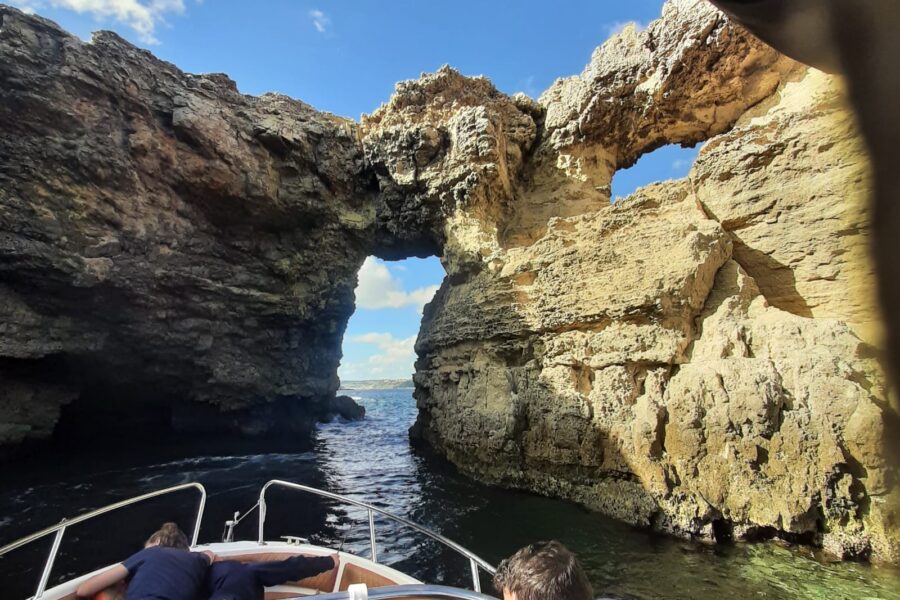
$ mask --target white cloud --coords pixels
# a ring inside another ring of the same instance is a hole
[[[71,10],[80,14],[88,14],[99,20],[110,20],[126,25],[136,32],[142,42],[153,45],[160,43],[155,36],[156,27],[161,24],[165,24],[165,14],[183,14],[185,10],[184,0],[13,0],[13,4],[27,12],[34,12],[46,8],[54,8]]]
[[[425,305],[432,299],[439,286],[435,285],[418,288],[409,292],[404,291],[401,282],[395,278],[385,264],[380,260],[370,256],[364,262],[359,272],[358,284],[355,293],[357,307],[372,309],[399,308],[407,306],[415,306],[420,313]]]
[[[680,171],[690,167],[694,161],[681,159],[677,159],[672,162],[671,168],[675,171]]]
[[[316,9],[309,12],[309,16],[315,29],[320,33],[325,33],[332,22],[321,10]]]
[[[400,379],[410,377],[414,370],[414,363],[416,357],[414,347],[417,336],[413,336],[403,339],[399,339],[388,333],[378,333],[374,332],[348,338],[350,343],[372,345],[377,348],[378,353],[369,355],[365,362],[349,363],[341,365],[340,376],[347,379],[358,378],[367,379],[390,378]]]
[[[612,37],[624,31],[628,26],[633,26],[636,32],[641,32],[648,26],[637,21],[614,21],[616,22],[609,23],[604,26],[608,37]]]
[[[371,356],[368,360],[369,364],[388,364],[400,359],[415,357],[414,347],[416,336],[412,336],[404,339],[399,339],[388,333],[368,333],[362,335],[350,337],[351,342],[375,345],[378,349],[382,351],[382,354]]]

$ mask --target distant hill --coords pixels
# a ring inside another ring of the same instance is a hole
[[[372,389],[391,389],[410,388],[414,387],[412,379],[386,379],[384,380],[368,380],[346,381],[341,381],[341,389],[369,390]]]

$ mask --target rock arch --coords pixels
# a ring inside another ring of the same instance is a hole
[[[557,82],[537,100],[503,95],[486,79],[464,77],[449,67],[398,86],[390,102],[357,125],[279,95],[242,96],[225,75],[187,75],[106,32],[85,44],[45,20],[0,7],[0,157],[0,253],[1,377],[6,391],[0,442],[7,444],[47,435],[63,406],[93,392],[95,401],[115,405],[151,398],[182,414],[172,422],[270,434],[273,422],[293,433],[308,430],[324,398],[335,392],[341,337],[353,307],[352,290],[363,258],[439,255],[449,275],[426,313],[417,345],[416,394],[422,408],[414,432],[474,477],[575,500],[632,523],[704,538],[726,530],[738,538],[766,534],[811,538],[844,555],[898,560],[894,474],[881,446],[896,428],[897,414],[874,356],[865,211],[856,201],[867,189],[866,161],[835,79],[797,65],[762,44],[700,0],[673,0],[643,33],[629,28],[597,50],[582,75]],[[688,179],[644,188],[615,206],[608,205],[611,174],[662,144],[707,141]],[[42,361],[56,366],[46,377],[30,375]]]

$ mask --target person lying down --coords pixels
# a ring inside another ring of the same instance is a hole
[[[187,537],[175,523],[166,523],[144,543],[144,548],[124,561],[82,583],[76,590],[76,597],[100,600],[202,600],[263,600],[265,587],[302,579],[336,568],[339,564],[339,554],[322,557],[295,556],[284,560],[244,564],[238,561],[226,560],[219,561],[213,551],[191,552]]]
[[[339,555],[335,553],[331,556],[317,557],[295,556],[283,560],[246,563],[232,560],[214,561],[207,572],[205,597],[209,600],[264,600],[264,587],[277,585],[291,581],[297,581],[339,567]]]

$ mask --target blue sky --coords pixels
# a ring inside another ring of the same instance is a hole
[[[281,92],[329,112],[356,119],[388,100],[396,81],[413,78],[448,63],[467,75],[486,75],[505,93],[525,92],[535,98],[557,78],[580,73],[596,47],[629,21],[644,25],[660,15],[662,0],[630,0],[626,2],[587,0],[554,2],[523,0],[514,3],[467,0],[440,2],[425,0],[255,0],[0,0],[49,18],[85,40],[98,29],[109,29],[188,72],[226,72],[244,93]],[[356,308],[344,340],[344,359],[339,373],[343,379],[407,378],[412,374],[413,345],[420,323],[422,306],[431,296],[445,274],[435,257],[386,263],[370,257],[361,269]],[[613,197],[624,196],[645,183],[686,176],[697,151],[668,146],[642,158],[635,167],[618,172],[613,181]]]
[[[93,30],[110,29],[188,72],[226,72],[245,93],[281,92],[306,101],[317,108],[353,118],[372,111],[388,98],[396,81],[418,77],[447,63],[469,75],[487,74],[502,91],[540,94],[555,78],[580,73],[593,51],[614,30],[630,20],[645,24],[660,14],[661,0],[543,2],[522,0],[515,3],[457,0],[448,3],[423,0],[255,0],[3,0],[35,11],[87,40]]]

